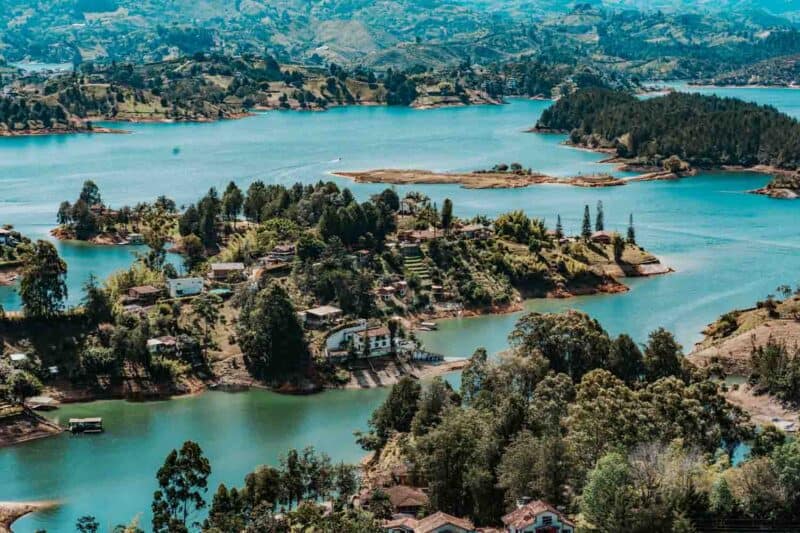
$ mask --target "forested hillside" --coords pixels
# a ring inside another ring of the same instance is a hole
[[[657,164],[674,155],[693,165],[703,167],[722,165],[769,165],[784,169],[796,169],[800,164],[800,123],[771,107],[748,103],[735,99],[694,94],[674,93],[665,96],[641,100],[627,94],[600,89],[582,90],[561,99],[544,113],[536,126],[540,129],[569,131],[573,143],[594,148],[614,148],[619,156],[626,158],[638,158],[643,162]]]

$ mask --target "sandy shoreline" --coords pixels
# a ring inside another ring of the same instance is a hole
[[[0,533],[11,533],[11,525],[18,519],[30,513],[59,506],[59,502],[52,500],[50,501],[22,502],[6,502],[0,501]]]

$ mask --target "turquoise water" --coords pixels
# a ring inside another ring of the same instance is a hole
[[[59,201],[74,198],[83,180],[93,178],[111,205],[150,200],[161,193],[174,197],[179,204],[196,200],[210,185],[222,189],[231,178],[244,185],[255,179],[278,183],[329,179],[331,170],[390,167],[468,170],[513,161],[559,176],[610,170],[597,154],[562,147],[562,137],[525,134],[548,103],[517,100],[509,105],[426,111],[378,108],[337,109],[322,114],[270,113],[239,121],[209,124],[131,125],[132,134],[6,139],[0,141],[0,223],[12,223],[33,237],[47,236]],[[634,213],[639,241],[677,271],[669,276],[631,281],[629,294],[525,303],[528,310],[582,309],[599,319],[612,333],[627,331],[640,341],[655,327],[668,326],[688,348],[706,324],[730,308],[748,306],[783,283],[796,283],[800,263],[797,204],[745,193],[766,183],[767,177],[750,174],[711,174],[675,182],[654,182],[604,189],[544,186],[518,190],[472,191],[451,186],[427,186],[422,190],[438,202],[450,196],[458,216],[493,215],[516,208],[553,223],[560,213],[567,231],[578,231],[583,205],[604,201],[607,226],[624,231],[629,213]],[[75,518],[90,511],[104,523],[126,521],[141,512],[146,523],[156,468],[167,452],[189,438],[198,440],[213,461],[214,482],[238,483],[257,463],[271,462],[290,446],[314,445],[338,459],[355,460],[360,454],[350,433],[364,426],[369,414],[386,391],[336,391],[306,398],[286,398],[258,390],[236,395],[214,393],[157,404],[101,402],[57,410],[57,416],[96,415],[105,417],[109,431],[94,438],[59,437],[0,451],[0,499],[62,498],[63,506],[58,511],[25,518],[17,531],[70,531]],[[516,315],[443,321],[439,332],[424,334],[429,348],[454,356],[467,356],[479,345],[500,352]],[[76,288],[91,271],[101,277],[128,264],[131,249],[59,245],[70,266],[71,298],[81,297]],[[774,103],[793,113],[800,109],[800,92],[740,90],[743,97]],[[379,185],[356,185],[337,178],[362,199],[384,188]],[[14,303],[6,288],[0,302]]]

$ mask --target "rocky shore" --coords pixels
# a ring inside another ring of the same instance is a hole
[[[59,503],[55,501],[39,501],[37,502],[0,502],[0,533],[12,533],[11,526],[17,519],[34,512],[56,507]]]

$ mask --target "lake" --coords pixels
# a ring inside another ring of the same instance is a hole
[[[601,155],[562,146],[563,136],[524,134],[549,103],[516,99],[508,105],[422,111],[394,108],[341,108],[322,113],[265,113],[247,119],[209,124],[125,125],[131,135],[87,135],[0,139],[0,223],[11,223],[31,237],[44,238],[53,225],[58,202],[76,197],[84,179],[95,179],[107,203],[118,207],[166,194],[181,204],[194,201],[212,186],[222,189],[232,179],[244,187],[254,179],[283,184],[332,179],[363,199],[385,187],[354,183],[328,175],[331,171],[391,167],[457,171],[489,167],[500,162],[519,162],[525,167],[559,176],[614,170],[600,163]],[[552,185],[513,190],[469,190],[451,186],[417,186],[437,202],[452,198],[457,216],[492,215],[519,208],[552,224],[559,213],[568,232],[578,232],[584,205],[603,200],[607,227],[624,232],[630,212],[634,215],[638,241],[677,271],[658,278],[632,280],[627,294],[525,302],[526,311],[557,311],[575,307],[593,315],[612,333],[627,332],[640,342],[659,325],[672,329],[688,351],[705,325],[730,308],[750,306],[784,283],[796,284],[800,263],[797,204],[745,193],[766,183],[764,175],[727,173],[705,175],[673,182],[647,182],[606,189],[586,189]],[[311,397],[285,397],[257,390],[239,394],[212,393],[160,403],[101,402],[64,408],[54,413],[61,419],[79,415],[103,416],[109,431],[91,438],[62,436],[0,451],[0,500],[62,498],[62,508],[26,518],[16,524],[16,531],[71,531],[75,518],[86,513],[96,514],[102,525],[127,521],[139,513],[147,525],[155,472],[166,454],[187,439],[197,440],[209,456],[214,471],[212,483],[241,484],[243,476],[260,463],[272,463],[290,447],[315,446],[338,460],[356,461],[361,456],[351,432],[365,427],[368,416],[387,391],[331,391]],[[438,332],[423,334],[429,349],[453,356],[467,356],[479,345],[494,353],[503,349],[518,314],[442,321]],[[59,251],[69,264],[70,302],[80,301],[80,285],[91,272],[101,278],[129,264],[133,250],[125,247],[98,247],[59,242]],[[796,116],[800,115],[800,91],[729,89],[724,93],[777,106]],[[0,289],[0,301],[8,310],[19,304],[12,289]]]

